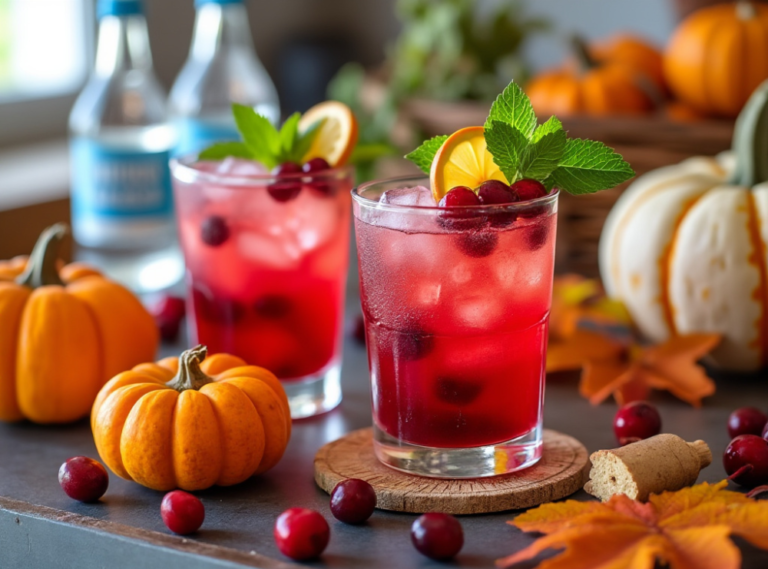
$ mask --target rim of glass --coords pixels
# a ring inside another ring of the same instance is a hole
[[[221,174],[214,172],[210,172],[196,168],[195,164],[199,162],[196,154],[170,159],[170,169],[174,178],[186,183],[207,182],[230,186],[253,186],[254,184],[265,185],[278,181],[291,180],[307,181],[338,180],[353,176],[354,172],[354,166],[347,165],[313,173],[307,173],[301,172],[297,173],[276,175],[270,173],[249,175],[241,175]]]
[[[445,209],[436,205],[430,206],[387,204],[365,197],[362,193],[374,186],[382,184],[404,184],[404,187],[421,185],[429,188],[429,178],[425,176],[403,176],[369,181],[354,187],[351,192],[355,202],[362,206],[379,210],[398,211],[403,212],[409,210],[416,212],[427,213],[439,211],[444,213]],[[450,209],[461,211],[475,211],[479,212],[490,211],[494,212],[520,210],[543,205],[547,205],[557,200],[560,193],[559,188],[553,188],[550,193],[542,197],[527,201],[508,204],[477,205],[455,206]],[[418,184],[425,181],[427,184]]]

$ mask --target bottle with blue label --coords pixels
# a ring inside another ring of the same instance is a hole
[[[110,276],[140,292],[155,290],[172,285],[181,277],[183,267],[176,239],[171,183],[168,163],[170,151],[175,145],[175,132],[168,118],[165,94],[154,76],[146,23],[141,0],[99,0],[97,6],[99,28],[95,67],[70,116],[71,186],[72,224],[78,258],[96,264]]]
[[[231,114],[231,102],[252,106],[258,112],[276,123],[280,117],[278,97],[274,84],[256,55],[248,22],[248,15],[242,0],[196,0],[196,18],[192,44],[189,56],[174,84],[170,94],[170,109],[177,130],[178,142],[175,153],[180,156],[194,154],[215,142],[240,139]]]

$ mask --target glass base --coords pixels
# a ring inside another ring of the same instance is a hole
[[[496,476],[513,472],[527,468],[539,461],[542,455],[542,431],[540,426],[512,440],[487,446],[467,448],[437,448],[415,445],[398,440],[386,434],[374,424],[373,444],[376,456],[384,465],[409,474],[438,478],[475,478]]]
[[[289,401],[292,419],[300,419],[310,417],[328,412],[340,404],[342,397],[340,378],[341,363],[334,363],[325,370],[322,374],[301,379],[282,382]]]

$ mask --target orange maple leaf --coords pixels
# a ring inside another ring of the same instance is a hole
[[[539,532],[545,535],[523,550],[496,562],[498,567],[507,567],[533,558],[546,549],[563,549],[562,554],[539,563],[539,569],[653,569],[657,561],[673,569],[738,569],[742,563],[740,551],[729,538],[733,535],[740,536],[758,548],[768,549],[768,502],[759,502],[739,493],[725,490],[727,480],[714,485],[704,483],[674,492],[652,495],[647,503],[636,502],[623,495],[615,495],[606,503],[568,501],[542,505],[519,516],[509,523],[526,532]]]
[[[551,339],[548,346],[546,357],[546,372],[554,372],[581,369],[589,360],[598,360],[619,358],[625,351],[625,347],[621,343],[606,335],[593,331],[577,328],[567,340],[560,341]]]
[[[715,384],[706,374],[705,370],[695,363],[717,346],[721,336],[713,334],[691,334],[673,338],[661,344],[645,347],[634,344],[619,354],[608,358],[592,358],[584,364],[580,385],[580,393],[594,404],[599,404],[612,393],[619,404],[646,398],[651,388],[667,390],[677,397],[695,406],[700,406],[702,398],[715,393]]]

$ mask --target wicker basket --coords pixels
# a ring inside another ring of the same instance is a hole
[[[730,148],[734,122],[727,121],[674,122],[663,116],[597,118],[587,117],[574,117],[563,121],[570,136],[602,141],[620,152],[639,174],[680,161],[693,155],[713,155]],[[560,202],[557,267],[558,272],[575,272],[591,277],[598,276],[598,244],[605,218],[628,183],[614,189],[587,196],[562,195]],[[420,100],[410,100],[403,107],[403,113],[429,136],[453,132],[465,126],[483,124],[488,112],[489,105],[468,102],[454,103]]]

